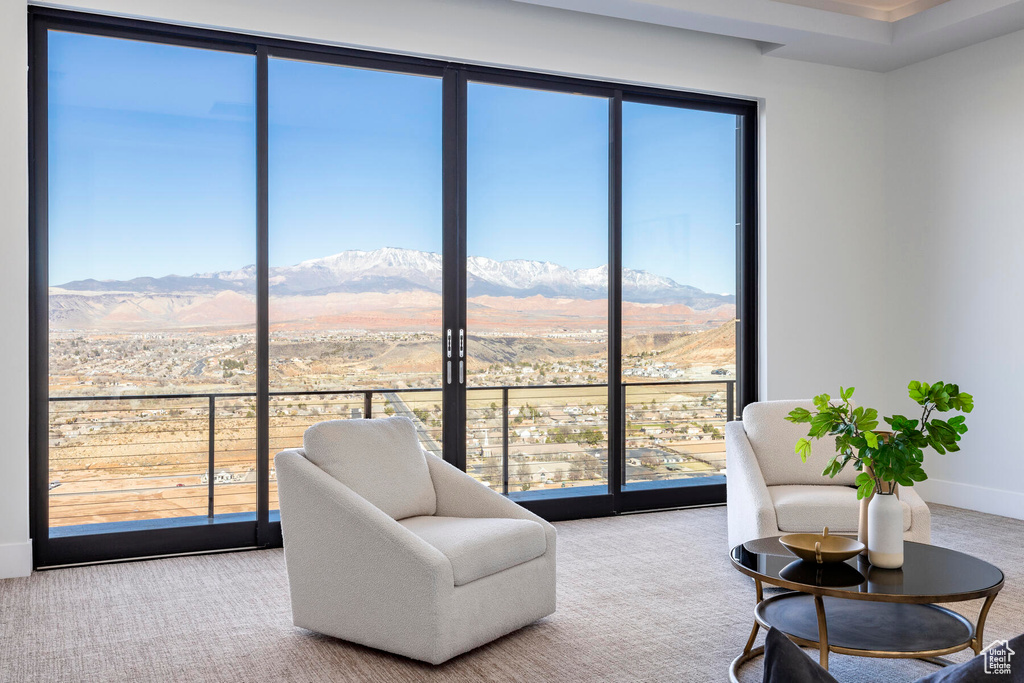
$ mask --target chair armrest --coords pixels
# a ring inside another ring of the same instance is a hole
[[[901,486],[898,490],[899,499],[909,505],[911,512],[911,528],[905,532],[905,539],[927,544],[931,542],[930,523],[930,508],[913,487],[905,487]]]
[[[397,585],[407,586],[428,584],[455,586],[450,562],[442,553],[405,528],[385,513],[306,459],[299,449],[282,451],[275,458],[286,560],[291,577],[294,568],[303,575],[303,579],[341,590],[352,600],[361,602],[370,592],[367,587],[370,583],[387,592]]]
[[[755,454],[747,438],[742,422],[734,421],[726,424],[727,511],[729,547],[754,539],[778,534],[778,524],[774,507]]]
[[[425,452],[429,470],[435,489],[437,504],[436,515],[454,517],[493,518],[509,518],[529,520],[540,524],[544,527],[549,550],[553,548],[556,535],[555,528],[550,523],[485,485],[435,455]]]

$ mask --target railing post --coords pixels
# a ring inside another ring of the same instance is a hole
[[[216,451],[215,442],[215,396],[211,394],[208,398],[209,422],[208,433],[208,518],[213,521],[214,515],[214,497],[215,493],[214,484],[215,455]]]
[[[734,421],[734,392],[735,380],[726,382],[727,392],[727,412],[726,410],[727,421]]]
[[[627,394],[627,385],[623,382],[620,386],[620,423],[621,427],[619,447],[621,455],[619,459],[619,482],[623,486],[627,483],[626,476],[626,462],[628,458],[628,417]],[[608,467],[611,468],[611,443],[609,440]]]
[[[509,474],[509,456],[508,452],[509,442],[508,429],[509,423],[508,419],[509,405],[508,388],[503,386],[502,391],[502,488],[503,494],[508,496]]]
[[[372,416],[372,392],[367,391],[364,392],[364,396],[363,415],[364,419],[370,419]]]

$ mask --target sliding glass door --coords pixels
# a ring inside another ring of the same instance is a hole
[[[467,364],[467,472],[518,501],[572,493],[607,493],[608,449],[607,443],[608,263],[608,98],[476,82],[469,82],[467,92]]]
[[[736,254],[738,217],[737,142],[738,118],[735,114],[629,101],[622,104],[622,377],[624,404],[625,454],[624,491],[725,483],[724,423],[733,418],[737,363]]]
[[[415,423],[424,449],[442,456],[442,80],[438,77],[390,72],[270,56],[268,71],[269,115],[269,456],[285,448],[300,447],[304,430],[318,421],[404,415]],[[270,507],[277,508],[276,478],[270,473]]]
[[[45,255],[47,296],[47,467],[44,475],[48,515],[34,535],[66,540],[140,529],[165,530],[256,520],[256,424],[245,398],[255,391],[255,288],[252,276],[239,276],[255,256],[255,59],[253,55],[50,30],[47,39],[47,80],[48,246]]]
[[[32,499],[36,566],[279,544],[281,539],[273,455],[301,444],[304,430],[320,420],[403,416],[415,423],[421,446],[549,520],[724,501],[724,424],[755,396],[755,106],[750,102],[509,71],[32,8]]]

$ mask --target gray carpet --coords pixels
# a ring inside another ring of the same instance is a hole
[[[282,550],[254,551],[38,572],[29,578],[0,581],[0,681],[139,681],[368,681],[372,682],[457,681],[724,681],[729,663],[743,646],[750,629],[754,592],[752,583],[730,567],[726,555],[726,513],[722,507],[559,523],[559,608],[551,617],[436,668],[291,627]],[[1024,522],[934,505],[932,542],[972,553],[1003,568],[1007,583],[990,613],[985,639],[1007,638],[1024,631]],[[832,655],[832,672],[841,681],[908,681],[935,668],[917,661],[871,660]],[[758,660],[745,669],[744,681],[761,680]],[[959,605],[974,620],[981,603],[977,601]]]

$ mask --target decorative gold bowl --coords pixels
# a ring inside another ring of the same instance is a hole
[[[842,562],[857,555],[865,549],[865,545],[856,540],[840,536],[829,535],[827,526],[821,535],[806,533],[784,535],[779,538],[780,543],[796,556],[804,560],[820,564],[838,562]]]

